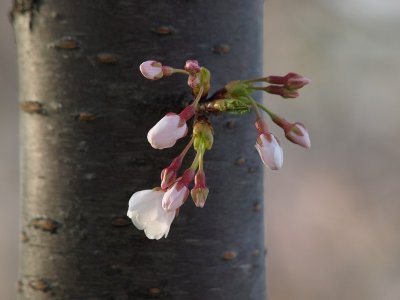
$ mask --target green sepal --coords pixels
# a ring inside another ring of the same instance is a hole
[[[200,85],[203,86],[205,95],[210,89],[210,86],[211,74],[209,70],[207,68],[201,67],[200,70]]]
[[[211,126],[208,122],[202,121],[198,121],[200,122],[196,122],[193,128],[193,135],[194,139],[193,144],[195,150],[198,151],[202,151],[209,150],[212,148],[213,142],[213,130]]]
[[[232,81],[228,83],[225,87],[226,91],[226,98],[237,98],[248,97],[253,91],[251,87],[248,83],[244,83],[243,81],[238,80],[236,81]]]

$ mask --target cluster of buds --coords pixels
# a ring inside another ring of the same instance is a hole
[[[145,61],[140,66],[140,70],[144,77],[151,80],[155,80],[175,74],[183,74],[188,76],[188,86],[192,89],[193,101],[178,114],[171,112],[167,113],[162,119],[149,130],[147,138],[151,146],[156,149],[162,149],[169,148],[175,145],[178,139],[184,138],[188,132],[188,121],[193,118],[192,135],[189,141],[179,155],[173,159],[171,163],[161,171],[161,182],[159,187],[134,193],[130,199],[127,215],[131,218],[133,223],[139,230],[143,230],[149,239],[159,239],[167,236],[174,218],[178,215],[180,207],[185,203],[190,194],[196,207],[203,208],[209,193],[206,183],[204,168],[204,155],[207,150],[211,150],[213,143],[213,129],[210,120],[210,115],[218,113],[230,113],[243,114],[254,110],[256,114],[255,125],[258,133],[255,146],[264,164],[273,170],[279,170],[283,164],[283,151],[277,138],[270,132],[266,123],[262,118],[261,111],[266,112],[274,123],[283,129],[287,139],[294,143],[306,148],[310,148],[310,139],[305,127],[300,123],[291,123],[271,111],[263,105],[255,101],[250,95],[254,92],[260,90],[286,98],[294,98],[299,95],[298,90],[311,81],[295,73],[290,73],[285,76],[271,76],[248,80],[238,80],[230,82],[207,99],[210,88],[210,73],[208,69],[201,67],[196,60],[188,60],[182,70],[167,66],[155,61]],[[196,154],[191,166],[182,172],[180,177],[178,177],[184,158],[192,147]],[[256,84],[265,82],[269,85],[265,87],[261,87]],[[190,187],[194,180],[194,187]]]

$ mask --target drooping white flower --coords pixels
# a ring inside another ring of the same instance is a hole
[[[282,168],[283,162],[283,151],[274,135],[270,133],[263,133],[258,136],[257,141],[255,146],[264,164],[269,167],[273,170],[278,170]]]
[[[156,149],[162,149],[171,147],[175,144],[177,140],[187,135],[187,125],[185,121],[178,115],[173,113],[169,113],[162,118],[157,124],[152,127],[148,133],[147,138],[152,147]]]
[[[175,211],[167,211],[162,208],[162,200],[165,192],[161,190],[143,190],[137,192],[132,195],[129,201],[129,206],[127,216],[131,219],[133,223],[139,230],[143,230],[149,239],[159,239],[164,236],[167,237],[172,222],[173,222],[176,212]]]
[[[292,124],[292,125],[285,133],[287,139],[296,144],[308,149],[311,147],[311,144],[309,135],[306,129],[302,124],[297,122],[297,123]]]
[[[174,211],[180,207],[185,202],[188,197],[189,193],[189,191],[188,187],[181,182],[177,181],[171,188],[170,187],[164,195],[162,201],[162,206],[165,210],[170,211]]]
[[[162,64],[159,62],[151,60],[142,63],[139,67],[139,68],[141,72],[144,77],[151,80],[155,80],[159,79],[163,77],[163,73]]]

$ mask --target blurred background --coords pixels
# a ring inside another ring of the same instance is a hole
[[[268,258],[268,287],[270,300],[328,300],[332,299],[351,300],[400,300],[400,101],[397,90],[400,83],[400,0],[266,0],[265,17],[265,74],[283,74],[293,70],[313,80],[302,92],[302,96],[295,100],[283,100],[272,96],[264,100],[269,107],[292,121],[304,122],[312,137],[312,148],[309,152],[288,142],[283,138],[279,129],[275,130],[284,147],[285,165],[280,172],[265,171],[266,201],[265,205]],[[11,0],[0,0],[0,291],[1,299],[14,299],[17,276],[18,218],[19,203],[18,188],[18,120],[16,52],[11,29],[7,16]]]

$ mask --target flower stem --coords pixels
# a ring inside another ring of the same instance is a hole
[[[183,150],[179,155],[180,158],[183,159],[187,153],[189,149],[190,149],[193,144],[194,140],[194,137],[192,137],[188,144],[187,144]]]
[[[258,103],[256,105],[269,115],[272,121],[279,126],[286,132],[290,129],[293,125],[287,121],[287,120],[280,116],[270,111],[269,109],[262,105]]]
[[[266,78],[264,77],[260,77],[262,78],[258,78],[247,80],[242,81],[245,83],[249,83],[258,82],[266,81]]]
[[[265,91],[265,87],[250,86],[250,87],[252,90],[256,90]]]
[[[202,146],[201,146],[199,150],[199,171],[203,172],[203,160],[205,151]]]
[[[256,120],[257,120],[261,119],[261,115],[258,107],[258,103],[251,97],[248,98],[251,99],[253,108],[254,108],[256,115]]]
[[[188,72],[185,70],[181,69],[177,69],[173,68],[173,73],[178,73],[188,75],[190,75],[189,72]]]
[[[191,167],[190,165],[190,169],[194,170],[194,171],[198,168],[199,164],[200,151],[198,151],[197,150],[196,155],[193,161]]]
[[[265,112],[272,118],[276,117],[275,116],[275,114],[273,113],[267,108],[261,104],[256,102],[257,107],[262,109]]]
[[[205,87],[201,86],[197,95],[196,96],[195,100],[193,102],[193,104],[192,104],[195,109],[196,109],[199,102],[202,96],[204,89],[204,88]]]
[[[195,170],[199,167],[201,171],[202,169],[203,171],[203,159],[205,150],[205,146],[203,142],[201,142],[198,149],[196,153],[196,155],[190,168],[190,169]]]

